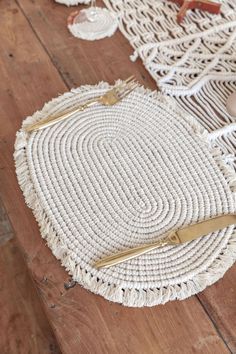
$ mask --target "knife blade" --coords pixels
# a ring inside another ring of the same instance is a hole
[[[226,215],[223,215],[208,219],[200,222],[175,231],[170,232],[166,237],[151,244],[146,244],[141,246],[126,250],[110,256],[103,258],[95,263],[94,267],[98,269],[102,268],[106,268],[122,263],[126,261],[137,257],[148,252],[157,248],[162,247],[168,245],[177,245],[188,242],[192,241],[200,237],[203,237],[215,231],[221,230],[228,226],[235,224],[236,226],[236,214],[230,214]]]

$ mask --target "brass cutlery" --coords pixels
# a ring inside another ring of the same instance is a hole
[[[134,76],[130,76],[130,77],[121,83],[115,86],[104,94],[89,100],[83,104],[78,106],[77,108],[74,108],[63,113],[63,112],[57,115],[47,117],[47,119],[31,125],[24,128],[28,132],[36,131],[51,126],[68,118],[72,116],[76,113],[84,110],[96,104],[101,104],[105,106],[111,106],[116,104],[122,100],[128,95],[136,88],[138,87],[138,83],[135,81]]]
[[[168,245],[177,245],[185,243],[196,239],[200,237],[205,236],[213,232],[224,228],[230,225],[235,224],[236,226],[236,214],[229,214],[216,217],[203,221],[175,231],[170,232],[166,237],[151,244],[147,244],[120,252],[111,256],[106,257],[98,261],[94,264],[95,268],[107,268],[134,258],[151,251],[157,248],[162,247]]]

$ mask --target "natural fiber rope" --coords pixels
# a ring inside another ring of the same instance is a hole
[[[171,95],[178,96],[194,94],[210,79],[218,78],[225,79],[232,79],[232,73],[235,73],[236,67],[235,59],[236,45],[236,0],[222,0],[221,11],[219,15],[214,15],[198,10],[194,10],[188,11],[184,20],[180,26],[177,22],[177,14],[179,6],[168,0],[103,0],[109,10],[114,12],[120,19],[119,27],[121,31],[129,41],[135,50],[134,54],[130,57],[133,61],[139,56],[142,60],[146,68],[162,90]]]
[[[174,98],[183,109],[193,116],[210,132],[225,125],[235,122],[235,117],[230,116],[226,109],[226,101],[230,94],[236,90],[236,62],[235,58],[236,48],[236,0],[222,0],[221,13],[217,15],[198,10],[189,10],[180,26],[177,22],[177,14],[179,6],[168,0],[103,0],[109,10],[114,12],[120,20],[119,25],[120,30],[129,41],[135,50],[131,57],[134,61],[139,55],[146,69],[154,79],[161,90]],[[233,163],[236,169],[235,149],[236,143],[236,135],[234,130],[218,139],[218,144],[227,154],[231,151]]]
[[[130,306],[150,306],[175,299],[183,299],[202,290],[220,278],[236,259],[236,239],[233,235],[233,226],[179,247],[165,247],[108,269],[95,270],[93,263],[100,258],[128,248],[154,241],[174,229],[221,214],[235,212],[235,174],[232,167],[205,129],[195,120],[177,107],[172,99],[164,99],[162,95],[139,88],[119,104],[111,107],[95,106],[47,129],[29,135],[22,130],[18,132],[15,147],[15,160],[18,179],[27,203],[33,210],[42,234],[54,254],[62,263],[75,280],[88,289],[109,299]],[[82,87],[53,100],[38,112],[24,121],[23,126],[41,119],[47,115],[75,105],[108,90],[108,84],[101,83],[95,87]]]

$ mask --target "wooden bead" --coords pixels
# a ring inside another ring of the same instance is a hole
[[[226,108],[228,112],[231,116],[236,117],[236,92],[235,92],[231,94],[228,98],[226,102]]]

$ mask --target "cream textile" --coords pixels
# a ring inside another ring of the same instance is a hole
[[[112,107],[94,106],[52,127],[29,135],[22,130],[18,132],[14,154],[18,179],[27,203],[31,207],[40,227],[41,233],[46,240],[53,253],[76,281],[86,288],[111,300],[129,306],[151,306],[175,299],[183,299],[202,290],[219,279],[233,263],[236,257],[236,239],[232,226],[201,239],[176,247],[165,247],[108,269],[95,270],[93,263],[102,257],[127,248],[154,241],[174,229],[224,213],[235,212],[235,175],[230,158],[218,148],[215,140],[222,133],[209,133],[191,116],[179,108],[173,99],[139,88],[119,104]],[[63,95],[46,104],[41,112],[37,112],[23,122],[23,126],[42,119],[49,113],[56,113],[104,92],[109,88],[108,84],[102,82],[97,86],[84,86]]]
[[[232,79],[232,75],[236,70],[236,59],[235,55],[236,51],[236,0],[222,0],[221,13],[217,15],[210,14],[199,10],[194,10],[188,11],[184,20],[180,26],[177,22],[176,17],[179,6],[168,0],[103,0],[107,7],[117,15],[120,19],[119,28],[128,40],[135,50],[131,58],[133,61],[139,56],[142,60],[145,67],[161,89],[172,96],[195,94],[210,79]]]

